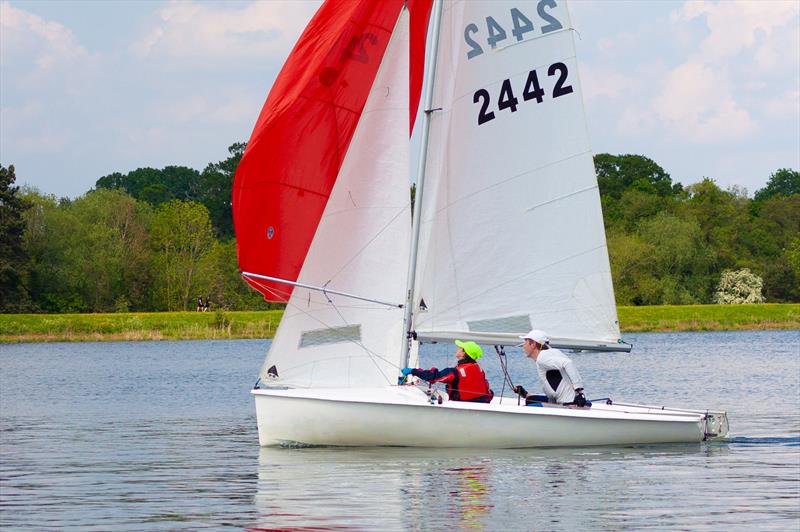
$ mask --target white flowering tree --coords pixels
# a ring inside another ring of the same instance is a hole
[[[720,304],[737,304],[764,303],[764,298],[762,295],[763,281],[760,277],[754,274],[749,269],[745,268],[737,271],[724,271],[722,275],[716,292],[714,298],[715,303]]]

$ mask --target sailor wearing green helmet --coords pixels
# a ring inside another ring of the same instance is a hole
[[[403,368],[401,371],[404,376],[412,375],[421,379],[432,383],[441,382],[446,383],[446,390],[450,400],[472,402],[489,403],[493,397],[493,393],[483,371],[477,361],[483,354],[480,346],[476,342],[455,340],[455,344],[458,348],[455,354],[457,361],[457,366],[440,370],[434,367],[428,370],[424,370],[417,368]]]

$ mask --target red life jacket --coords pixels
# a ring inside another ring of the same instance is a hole
[[[447,385],[446,390],[451,400],[460,401],[468,401],[480,398],[492,399],[493,395],[490,389],[489,384],[481,367],[476,363],[464,363],[456,366],[456,378]]]

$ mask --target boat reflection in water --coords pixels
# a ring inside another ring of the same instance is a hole
[[[680,520],[692,512],[692,524],[700,525],[707,514],[711,525],[711,513],[698,511],[702,502],[685,492],[685,482],[669,478],[692,464],[692,493],[699,489],[711,489],[723,470],[721,456],[730,452],[726,443],[704,443],[664,446],[502,450],[386,448],[260,448],[257,489],[254,502],[259,521],[254,528],[327,529],[484,529],[544,529],[613,528],[636,526],[672,526],[688,523]],[[687,505],[666,513],[659,501],[665,496]]]
[[[461,467],[444,470],[444,473],[452,477],[451,483],[455,485],[455,489],[449,492],[460,508],[460,518],[458,524],[459,528],[480,528],[493,507],[489,500],[490,486],[490,469],[485,461],[473,466]]]

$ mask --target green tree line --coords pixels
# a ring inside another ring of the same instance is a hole
[[[244,144],[233,144],[230,159],[208,165],[202,173],[189,168],[172,166],[159,170],[146,168],[100,178],[93,190],[73,200],[16,187],[14,166],[0,168],[0,312],[50,312],[168,311],[194,309],[198,297],[211,301],[212,308],[225,308],[234,310],[275,308],[239,279],[235,241],[232,235],[231,186],[236,166],[243,152]]]
[[[764,295],[767,302],[800,302],[800,171],[781,169],[771,175],[767,184],[750,199],[745,190],[734,186],[724,191],[710,178],[685,187],[672,181],[669,175],[655,162],[645,156],[598,154],[595,159],[617,303],[621,305],[643,305],[711,303],[723,272],[747,268],[763,279]]]
[[[208,164],[202,172],[187,167],[139,168],[126,174],[116,173],[99,178],[94,189],[75,199],[58,198],[39,191],[16,187],[14,166],[0,167],[0,312],[83,312],[184,310],[192,308],[197,297],[210,298],[213,306],[239,310],[273,308],[239,278],[231,208],[231,190],[234,173],[246,145],[239,143],[230,146],[228,160]],[[782,168],[771,175],[767,184],[750,198],[744,190],[734,187],[724,191],[709,178],[685,187],[675,182],[658,164],[645,156],[598,154],[595,159],[617,301],[621,305],[710,303],[724,271],[748,268],[762,279],[767,302],[800,302],[800,172]]]

